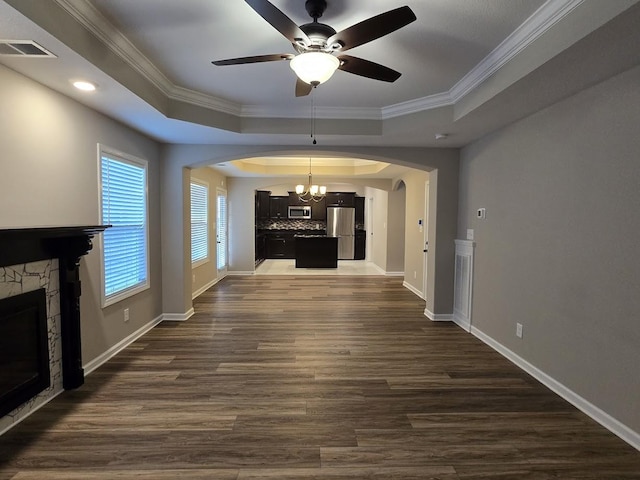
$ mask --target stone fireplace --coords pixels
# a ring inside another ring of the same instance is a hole
[[[31,366],[24,369],[46,372],[48,379],[30,380],[26,382],[39,385],[27,385],[23,394],[19,394],[20,404],[13,408],[16,401],[12,392],[0,392],[0,398],[8,401],[4,408],[0,404],[0,412],[8,412],[0,418],[0,434],[52,399],[64,389],[80,388],[84,381],[81,351],[79,299],[80,295],[79,265],[80,257],[91,250],[93,236],[107,228],[100,226],[80,226],[75,227],[33,228],[0,230],[0,322],[4,311],[6,324],[0,325],[0,332],[15,332],[23,337],[30,337],[32,342],[41,342],[40,349],[46,348],[47,366],[36,363],[42,359],[30,360]],[[6,371],[24,363],[22,358],[15,358],[30,350],[32,354],[36,346],[29,350],[28,345],[6,344],[12,348],[11,355],[0,356],[0,371]],[[44,322],[45,331],[38,331],[36,326],[21,325],[18,321]],[[20,379],[13,382],[7,376],[0,384],[9,389],[20,385]],[[22,298],[34,306],[16,308],[14,304],[23,304]],[[45,312],[33,313],[39,304],[44,306]],[[0,348],[8,339],[0,339]],[[42,313],[43,318],[35,319]]]

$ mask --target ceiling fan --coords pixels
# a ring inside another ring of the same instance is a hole
[[[380,64],[341,53],[393,32],[416,20],[416,16],[408,6],[400,7],[370,18],[338,32],[330,26],[317,21],[323,14],[327,7],[327,0],[306,0],[305,7],[313,22],[299,26],[267,0],[245,0],[247,4],[292,43],[297,55],[286,53],[244,57],[214,61],[213,65],[222,66],[286,60],[291,61],[291,67],[298,77],[295,92],[298,97],[308,95],[313,88],[328,80],[337,69],[350,73],[377,80],[393,82],[400,77],[401,73]]]

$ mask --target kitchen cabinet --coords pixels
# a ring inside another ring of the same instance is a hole
[[[328,192],[325,198],[326,202],[326,206],[334,206],[355,207],[355,193],[347,192]]]
[[[256,190],[255,195],[255,212],[256,220],[265,220],[270,218],[270,191],[262,191]]]
[[[325,221],[326,219],[326,197],[321,200],[317,202],[311,202],[312,214],[312,220]]]
[[[338,238],[316,235],[299,235],[295,237],[295,268],[337,268],[338,260]]]
[[[282,258],[289,259],[295,258],[295,238],[294,233],[268,233],[266,236],[266,242],[267,258],[274,259]]]
[[[289,196],[270,196],[270,218],[275,219],[288,219],[288,214]]]
[[[255,266],[257,266],[264,261],[267,257],[267,250],[266,235],[263,233],[259,233],[255,235]]]
[[[356,230],[355,235],[355,245],[354,260],[364,260],[366,256],[366,231],[362,230]]]
[[[289,205],[294,206],[301,206],[308,205],[308,202],[301,201],[299,195],[294,192],[288,192],[289,196]]]
[[[355,220],[356,228],[363,228],[365,223],[365,197],[356,196],[354,201],[355,207]]]

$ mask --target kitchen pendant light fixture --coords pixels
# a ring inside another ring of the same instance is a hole
[[[309,52],[299,54],[290,61],[290,66],[300,80],[315,87],[329,80],[340,65],[339,59],[331,54],[323,52]]]
[[[300,201],[305,202],[313,201],[314,202],[318,202],[322,200],[325,196],[327,191],[326,186],[322,185],[313,184],[312,174],[311,169],[311,156],[309,159],[309,167],[308,184],[306,185],[298,184],[295,189],[297,195]]]

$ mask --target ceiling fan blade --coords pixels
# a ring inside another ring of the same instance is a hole
[[[213,64],[218,66],[233,65],[266,62],[286,60],[290,60],[296,56],[292,54],[272,54],[270,55],[252,56],[246,57],[242,57],[231,59],[212,61]]]
[[[393,82],[401,76],[401,73],[382,65],[366,60],[360,58],[347,55],[341,55],[337,58],[341,61],[341,65],[338,68],[343,71],[365,77],[386,82]]]
[[[295,96],[298,97],[306,96],[310,94],[313,88],[313,86],[297,78],[297,80],[295,90]]]
[[[327,40],[327,44],[331,45],[337,42],[343,45],[340,51],[345,51],[381,37],[401,28],[417,19],[414,13],[409,6],[404,6],[375,16],[354,25],[333,35]]]
[[[287,16],[267,0],[245,0],[248,5],[252,8],[270,24],[292,43],[296,43],[301,40],[305,45],[310,45],[311,42],[307,35]]]

